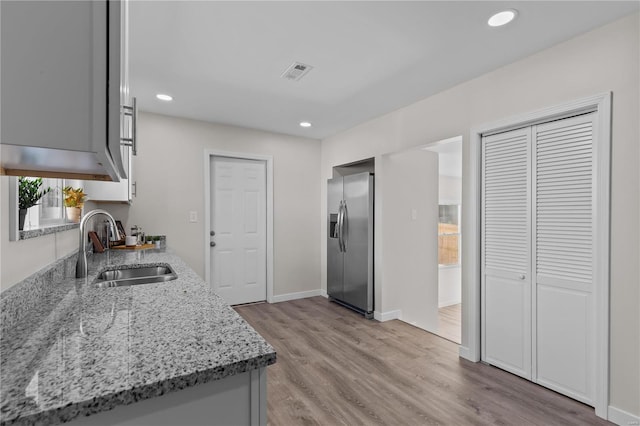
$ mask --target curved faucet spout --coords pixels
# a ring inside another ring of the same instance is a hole
[[[97,209],[89,212],[83,217],[80,223],[80,231],[79,242],[78,257],[76,267],[76,278],[85,278],[88,272],[87,269],[86,243],[87,239],[86,232],[86,224],[88,220],[97,215],[100,214],[107,216],[110,228],[111,241],[116,241],[121,238],[113,216],[105,210]]]

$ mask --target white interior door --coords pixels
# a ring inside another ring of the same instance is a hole
[[[231,305],[266,300],[266,163],[262,161],[213,156],[210,161],[211,191],[211,242],[216,244],[211,248],[211,276],[213,289]]]
[[[535,169],[535,211],[533,228],[537,234],[534,240],[535,268],[535,301],[534,318],[536,342],[534,377],[536,382],[588,404],[594,405],[595,385],[595,361],[593,276],[594,184],[594,113],[538,125],[533,127],[535,144],[533,165]]]
[[[481,286],[482,308],[482,358],[491,364],[528,379],[532,379],[531,372],[531,273],[530,248],[531,244],[530,197],[530,162],[531,128],[523,128],[499,134],[483,137],[482,218],[482,276]]]

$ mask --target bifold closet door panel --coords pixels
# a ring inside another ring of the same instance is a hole
[[[535,288],[535,356],[534,381],[586,403],[592,404],[594,393],[594,353],[593,246],[594,128],[593,113],[533,126],[534,148],[535,213],[534,217]]]
[[[482,268],[482,360],[531,380],[531,199],[530,178],[531,127],[502,133],[483,137],[482,142]]]

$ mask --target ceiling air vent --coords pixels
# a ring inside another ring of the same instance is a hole
[[[283,78],[287,80],[296,81],[300,80],[303,76],[307,74],[313,67],[312,66],[297,62],[295,62],[289,66],[281,76]]]

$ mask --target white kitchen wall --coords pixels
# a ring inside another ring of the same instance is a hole
[[[69,254],[78,248],[78,230],[76,229],[20,241],[9,241],[9,176],[0,176],[0,183],[0,275],[0,290],[5,290],[55,261]]]
[[[638,307],[640,292],[638,284],[640,251],[639,203],[640,199],[639,158],[640,137],[638,124],[640,83],[639,56],[639,15],[635,14],[587,33],[430,97],[322,141],[321,183],[330,177],[332,166],[375,156],[377,162],[380,155],[444,139],[453,135],[464,135],[463,152],[463,170],[468,170],[469,153],[468,136],[472,127],[500,119],[608,91],[613,91],[611,242],[611,344],[610,401],[612,406],[637,416],[640,412],[640,313]],[[382,297],[381,287],[394,285],[383,280],[379,265],[385,261],[377,256],[376,283],[376,297]],[[466,175],[463,179],[463,203],[469,203],[470,189],[477,179]],[[322,286],[326,287],[326,242],[321,238],[322,272]],[[322,184],[320,212],[326,212],[326,190]],[[463,230],[472,226],[463,216]],[[464,329],[461,343],[466,344],[468,338]],[[376,235],[381,235],[381,224],[377,222]],[[463,243],[463,269],[466,257]],[[322,235],[327,225],[322,221]],[[381,254],[376,247],[376,256]]]
[[[462,200],[462,178],[439,175],[439,204],[461,204]]]
[[[138,132],[139,143],[138,156],[134,157],[134,174],[137,185],[137,194],[131,206],[100,203],[99,207],[109,211],[122,221],[128,231],[131,225],[140,225],[148,235],[167,234],[168,245],[203,278],[205,269],[204,242],[209,239],[204,230],[204,154],[205,149],[273,156],[274,184],[274,296],[320,289],[320,228],[320,207],[319,171],[320,141],[193,120],[142,112],[139,117]],[[197,211],[198,223],[189,223],[189,211]]]
[[[438,276],[437,253],[438,193],[438,154],[419,149],[382,156],[379,168],[376,169],[376,180],[384,197],[381,217],[376,217],[376,221],[382,222],[383,234],[375,234],[382,246],[382,258],[376,261],[382,261],[383,282],[392,284],[381,287],[382,297],[380,301],[376,300],[376,311],[382,313],[399,311],[402,320],[428,331],[436,332],[438,327],[438,293],[437,282]]]
[[[443,267],[439,267],[438,274],[438,307],[443,307],[461,303],[461,266],[445,266]]]

